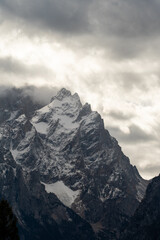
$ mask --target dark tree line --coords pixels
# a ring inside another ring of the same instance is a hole
[[[0,240],[20,240],[19,236],[18,235],[18,229],[16,225],[17,224],[17,220],[15,216],[12,211],[12,209],[9,204],[6,200],[2,199],[0,202]]]

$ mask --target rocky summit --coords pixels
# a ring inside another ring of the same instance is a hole
[[[14,103],[10,99],[11,95],[4,96],[9,104],[2,97],[0,105],[0,143],[1,151],[0,160],[1,176],[0,181],[1,195],[7,198],[13,207],[19,222],[22,239],[53,239],[57,240],[66,239],[96,239],[105,240],[120,239],[120,233],[123,229],[143,198],[148,182],[141,178],[135,166],[131,165],[129,159],[123,153],[115,138],[113,138],[105,128],[103,120],[98,112],[92,111],[91,107],[87,102],[83,106],[77,93],[72,96],[71,92],[63,88],[53,97],[48,105],[44,105],[34,102],[32,99],[24,97],[21,91],[16,93],[16,97],[14,97]],[[48,238],[44,238],[45,234],[49,234]]]

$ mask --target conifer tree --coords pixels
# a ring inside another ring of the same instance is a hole
[[[18,229],[16,225],[17,221],[17,220],[12,211],[12,209],[9,204],[6,200],[2,199],[0,202],[0,240],[20,240],[19,236],[18,235]]]

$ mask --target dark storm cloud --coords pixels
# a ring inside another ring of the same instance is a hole
[[[160,37],[160,19],[159,15],[160,9],[160,0],[107,0],[59,0],[39,0],[29,1],[21,0],[22,1],[14,0],[0,0],[1,14],[4,14],[2,19],[15,21],[13,20],[19,21],[22,29],[27,24],[29,24],[30,28],[34,29],[37,34],[41,31],[45,33],[47,30],[61,32],[62,36],[66,36],[69,38],[84,33],[88,34],[89,38],[86,39],[86,45],[107,48],[113,55],[121,57],[130,57],[140,53],[148,48],[154,49],[151,43],[156,38]]]
[[[56,29],[58,31],[66,33],[68,31],[77,33],[85,31],[88,29],[88,8],[92,0],[80,0],[82,1],[76,0],[36,0],[32,1],[32,0],[25,1],[25,0],[20,1],[16,0],[1,0],[0,5],[6,12],[10,14],[10,17],[18,17],[33,25],[29,27],[34,27],[34,24],[38,25],[38,27],[43,28],[43,31]]]
[[[108,115],[114,119],[119,120],[123,120],[121,121],[128,120],[129,120],[133,117],[135,116],[132,114],[124,114],[126,113],[119,111],[115,111],[114,110],[110,111],[107,115]]]
[[[106,23],[108,19],[108,29],[106,30],[109,30],[110,34],[117,35],[128,38],[134,38],[134,39],[140,36],[147,36],[147,37],[151,36],[151,34],[159,32],[159,25],[160,21],[159,16],[160,2],[155,0],[151,1],[147,0],[121,0],[119,1],[115,0],[112,0],[108,1],[103,1],[104,5],[104,7],[102,4],[103,10],[102,9],[103,14],[102,16],[105,20]],[[106,15],[105,16],[106,9],[108,14]]]
[[[123,132],[117,127],[108,127],[108,129],[112,135],[118,139],[120,141],[126,143],[134,144],[139,143],[147,142],[151,141],[155,141],[156,139],[155,135],[149,134],[144,131],[139,127],[136,125],[132,124],[129,128],[129,131],[131,131],[127,134]]]
[[[40,75],[46,77],[46,76],[50,76],[51,72],[51,70],[46,68],[46,67],[34,64],[35,65],[30,65],[30,66],[18,60],[11,57],[2,57],[4,58],[0,58],[0,73],[6,73],[9,77],[11,73],[12,74],[15,74],[17,76],[32,76],[34,77]]]
[[[108,45],[112,47],[111,51],[113,51],[114,56],[114,49],[116,49],[116,53],[119,54],[119,57],[126,56],[131,56],[141,52],[144,48],[146,54],[146,47],[151,44],[151,42],[155,37],[159,36],[160,32],[159,26],[160,22],[159,14],[160,8],[160,2],[155,0],[151,1],[147,0],[119,0],[121,1],[113,0],[108,1],[99,1],[99,10],[98,7],[95,16],[97,12],[97,31],[99,31],[102,36],[103,41],[107,43]]]

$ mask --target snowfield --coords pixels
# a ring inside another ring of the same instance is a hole
[[[71,206],[80,193],[80,191],[79,190],[75,191],[72,190],[63,183],[63,181],[58,181],[52,184],[46,184],[42,182],[41,182],[45,187],[46,192],[49,193],[54,193],[62,203],[68,207],[72,207]]]

